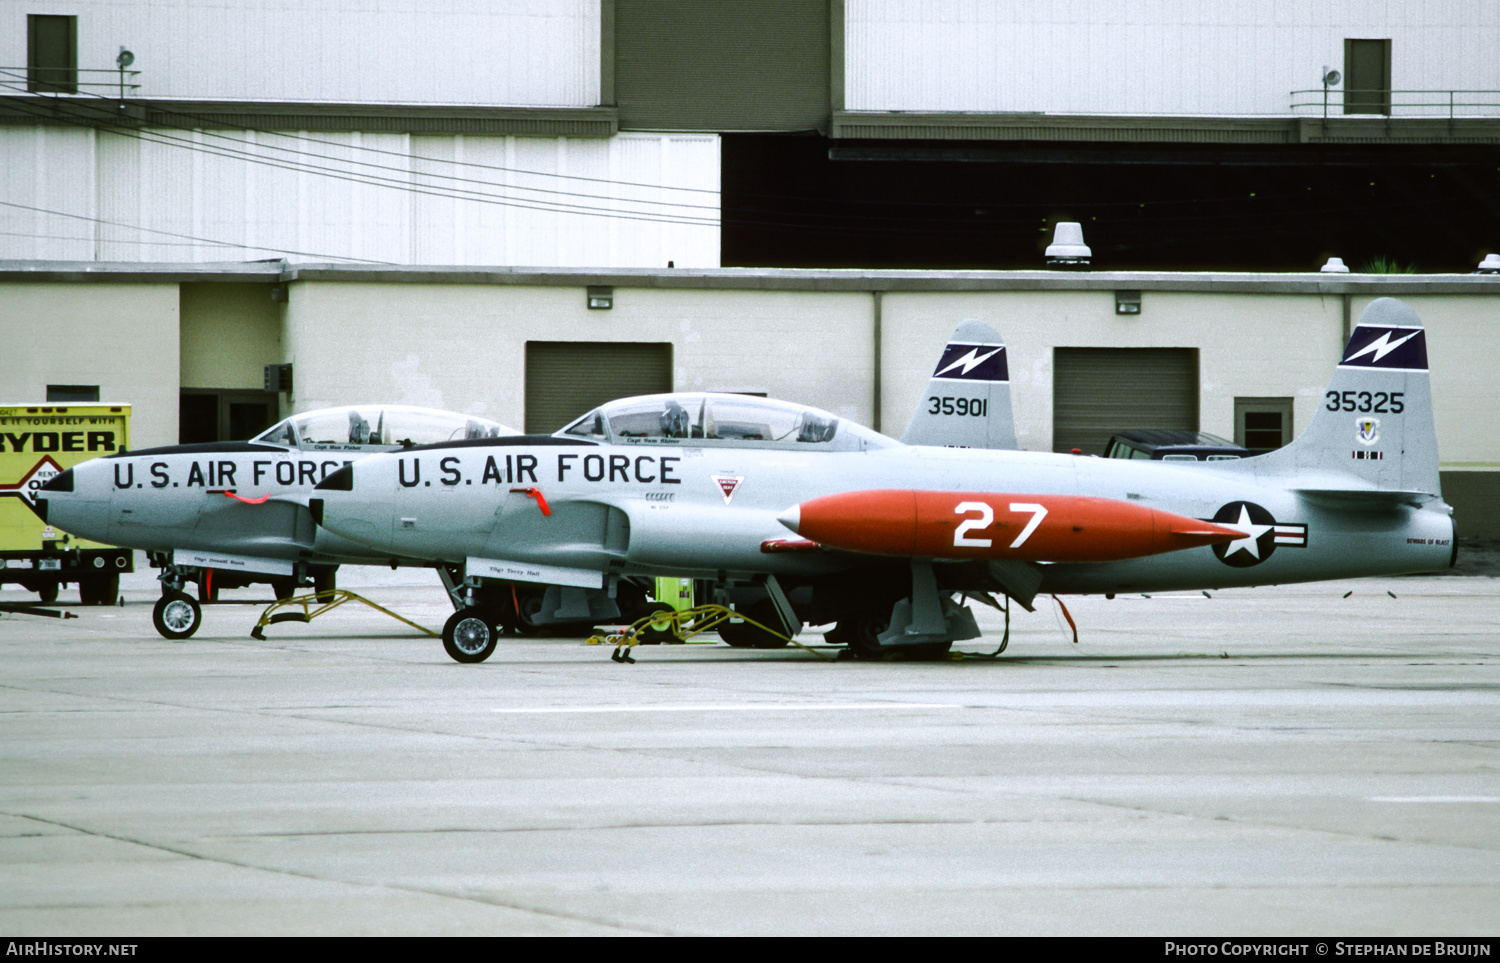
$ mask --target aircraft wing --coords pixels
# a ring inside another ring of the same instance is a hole
[[[1370,509],[1384,509],[1403,504],[1413,507],[1420,507],[1439,497],[1431,493],[1410,490],[1327,488],[1297,488],[1292,490],[1312,502],[1319,503],[1331,508],[1351,510]]]

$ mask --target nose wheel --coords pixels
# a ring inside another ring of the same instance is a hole
[[[494,652],[499,634],[497,626],[500,622],[499,613],[477,607],[466,607],[454,613],[445,623],[442,634],[444,649],[451,658],[460,663],[477,663],[485,660]]]
[[[153,623],[158,632],[165,638],[172,640],[183,640],[192,636],[201,624],[201,607],[196,600],[185,594],[178,592],[167,592],[160,597],[153,608]]]

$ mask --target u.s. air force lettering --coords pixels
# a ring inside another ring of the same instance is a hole
[[[551,471],[543,470],[541,457],[527,453],[487,456],[478,472],[477,484],[509,485],[525,483],[540,484],[539,472],[560,483],[579,481],[612,484],[682,484],[677,469],[683,457],[674,455],[585,454],[568,452],[549,457]],[[476,480],[472,472],[466,477],[462,458],[450,455],[442,458],[402,457],[397,458],[397,475],[400,486],[409,488],[421,486],[430,487],[435,479],[440,486],[474,485]]]

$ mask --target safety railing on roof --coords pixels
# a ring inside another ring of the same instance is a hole
[[[29,93],[59,95],[117,96],[121,99],[139,89],[139,70],[47,67],[0,67],[0,93]]]
[[[1324,118],[1331,116],[1444,117],[1450,120],[1475,117],[1500,117],[1500,90],[1419,90],[1317,88],[1291,91],[1291,113],[1304,115],[1321,113]]]

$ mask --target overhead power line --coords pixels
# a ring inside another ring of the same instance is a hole
[[[686,194],[721,195],[720,188],[699,188],[541,171],[399,151],[314,137],[302,132],[295,133],[236,124],[235,131],[322,147],[337,153],[373,155],[400,159],[400,165],[363,161],[326,152],[302,150],[259,141],[253,143],[192,124],[203,119],[189,112],[175,111],[160,103],[152,104],[153,117],[171,116],[187,122],[165,124],[151,129],[157,137],[171,137],[163,128],[229,142],[234,150],[254,154],[251,148],[392,173],[400,179],[413,177],[478,185],[533,194],[577,198],[587,201],[718,211],[718,204],[700,204],[692,201],[626,197],[517,184],[498,184],[494,181],[413,169],[413,164],[469,168],[540,180],[565,181]],[[993,209],[1032,209],[1038,201],[1031,199],[1017,201],[977,198],[958,201],[912,201],[883,198],[879,200],[845,201],[901,209],[965,209],[977,206]],[[92,113],[88,126],[119,127],[117,101],[92,91],[68,98],[52,98],[53,105]],[[742,201],[782,200],[800,203],[826,202],[826,196],[737,191],[736,198]],[[1215,197],[1186,197],[1154,201],[1155,205],[1198,205],[1241,200],[1239,195]],[[1111,199],[1068,201],[1069,205],[1096,210],[1135,207],[1135,201]],[[12,77],[10,84],[0,80],[0,87],[23,93],[24,75],[0,69],[0,77]],[[1299,196],[1295,194],[1269,195],[1265,198]]]
[[[315,154],[324,164],[270,157],[256,153],[248,143],[227,138],[239,145],[202,144],[168,133],[121,124],[112,113],[105,112],[101,116],[65,118],[65,122],[78,126],[103,129],[113,134],[161,146],[168,146],[295,173],[307,173],[356,184],[454,200],[466,200],[520,209],[693,226],[718,227],[718,216],[675,215],[645,211],[600,208],[583,204],[514,197],[501,193],[460,187],[424,186],[412,183],[412,179],[432,176],[401,169],[398,177],[347,171],[329,164],[352,163]],[[669,209],[684,206],[670,201],[654,201],[623,198],[595,198],[604,203],[627,205],[652,205]],[[43,120],[60,119],[51,112],[13,105],[17,109]],[[487,185],[508,190],[509,185]]]
[[[376,264],[389,264],[393,262],[339,255],[294,250],[265,245],[224,241],[145,227],[128,223],[44,208],[8,201],[0,200],[0,206],[109,226],[124,228],[130,230],[180,239],[197,243],[246,250],[272,251],[284,254],[327,259],[354,261]],[[102,243],[137,243],[129,241],[112,241],[106,240]],[[29,235],[35,237],[45,237],[45,235]]]

